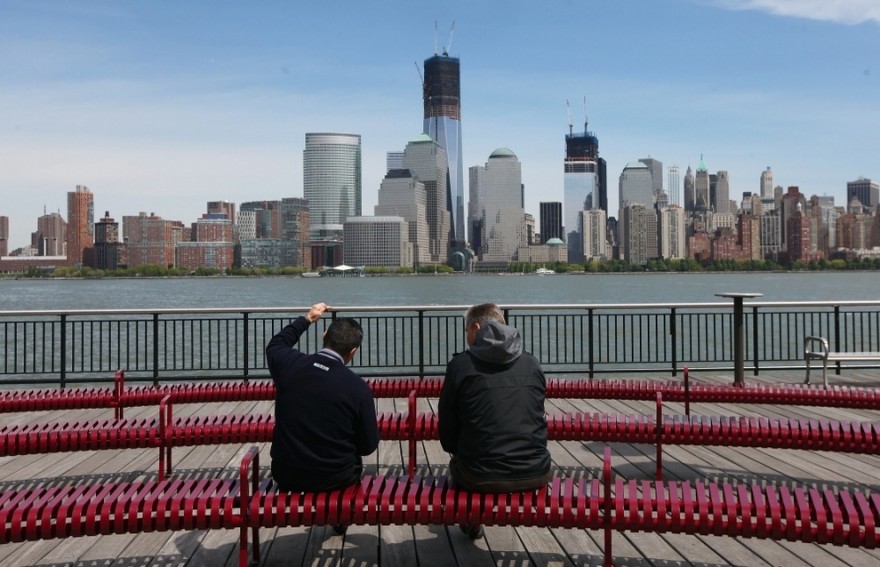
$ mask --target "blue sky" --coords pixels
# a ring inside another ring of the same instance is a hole
[[[616,216],[618,175],[628,162],[650,155],[667,165],[696,166],[702,153],[710,171],[728,170],[733,198],[758,189],[760,173],[769,165],[779,186],[798,185],[805,194],[832,195],[843,205],[847,180],[880,177],[880,8],[878,0],[621,0],[465,2],[381,1],[294,2],[280,1],[74,1],[0,0],[0,214],[10,217],[10,249],[26,245],[44,208],[66,216],[66,192],[85,184],[95,193],[96,218],[107,211],[117,219],[143,211],[190,223],[202,213],[208,200],[242,201],[302,196],[302,153],[305,132],[334,131],[362,134],[364,214],[372,214],[388,150],[399,150],[422,130],[421,84],[415,66],[434,53],[436,21],[438,46],[445,46],[454,20],[450,54],[461,59],[464,166],[483,165],[494,148],[510,147],[522,162],[527,211],[537,216],[539,201],[562,200],[562,161],[569,99],[575,131],[583,128],[584,106],[608,165],[610,212]]]

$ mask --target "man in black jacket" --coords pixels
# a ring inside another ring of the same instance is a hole
[[[453,356],[447,366],[438,409],[441,446],[452,455],[449,466],[450,474],[455,485],[472,491],[483,492],[507,492],[535,489],[546,485],[551,477],[544,404],[546,380],[538,361],[529,353],[524,352],[520,335],[516,329],[505,324],[503,314],[494,303],[472,306],[465,315],[466,338],[469,349]],[[461,526],[474,540],[482,535],[481,526]]]
[[[322,302],[312,306],[307,314],[296,319],[272,338],[265,349],[270,372],[276,387],[275,426],[271,450],[273,479],[283,491],[327,491],[345,487],[358,482],[362,473],[362,457],[376,450],[379,439],[376,414],[371,391],[363,379],[346,367],[361,344],[363,335],[360,325],[354,319],[338,318],[327,329],[323,337],[323,348],[315,354],[306,354],[294,348],[302,334],[330,308]]]

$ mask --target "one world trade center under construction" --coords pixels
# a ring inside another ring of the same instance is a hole
[[[459,58],[449,57],[445,49],[442,55],[435,55],[424,61],[423,93],[424,113],[423,132],[429,136],[440,146],[446,150],[448,161],[448,170],[446,204],[451,220],[449,239],[450,251],[465,246],[464,186],[461,139],[460,70]]]

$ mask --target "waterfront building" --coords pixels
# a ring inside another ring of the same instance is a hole
[[[807,202],[806,198],[799,190],[798,186],[788,186],[786,194],[781,198],[780,217],[780,227],[782,231],[782,251],[788,251],[788,244],[787,239],[790,232],[788,228],[788,220],[794,216],[797,211],[807,212]]]
[[[621,249],[622,259],[628,263],[636,265],[644,265],[649,260],[657,257],[657,216],[652,206],[639,203],[625,205],[621,211],[619,229],[621,233]]]
[[[653,191],[653,182],[649,168],[640,161],[634,161],[625,166],[619,178],[619,201],[621,209],[625,208],[626,206],[638,204],[652,209],[656,200]]]
[[[236,220],[236,204],[228,201],[209,201],[207,204],[207,213],[210,215],[221,214],[225,215],[235,226]]]
[[[811,260],[811,224],[810,219],[805,209],[799,207],[787,218],[785,226],[787,253],[789,261],[793,262],[798,261],[807,261]]]
[[[854,197],[858,199],[862,204],[870,209],[876,209],[880,201],[880,183],[864,177],[860,177],[856,180],[847,182],[847,203]]]
[[[281,199],[280,216],[280,222],[282,249],[282,264],[286,266],[303,267],[307,269],[312,268],[310,246],[311,210],[307,200],[302,198],[287,197]]]
[[[760,242],[761,258],[777,261],[782,250],[781,226],[779,212],[778,210],[764,210],[759,218],[760,226]]]
[[[517,261],[522,262],[536,264],[553,264],[567,261],[567,251],[565,243],[560,238],[552,238],[544,244],[533,244],[519,247],[517,251]]]
[[[610,258],[606,236],[607,226],[606,220],[607,216],[606,211],[599,209],[589,209],[581,212],[579,216],[580,228],[580,232],[582,235],[582,242],[583,258],[579,261],[607,259]]]
[[[258,268],[277,269],[283,266],[283,248],[281,238],[242,238],[240,242],[241,252],[241,265],[243,268],[254,269]],[[241,212],[239,218],[246,213]]]
[[[712,213],[710,212],[706,214],[707,220],[707,229],[709,232],[713,232],[721,228],[732,228],[736,226],[737,216],[732,213]]]
[[[730,201],[729,176],[727,171],[722,170],[717,172],[714,186],[714,190],[712,194],[714,199],[712,204],[713,208],[716,213],[732,213],[730,205]]]
[[[74,266],[83,264],[88,265],[91,252],[94,242],[94,194],[85,186],[77,185],[74,191],[67,193],[68,214],[67,229],[67,241],[66,252],[69,263]]]
[[[554,238],[564,239],[562,213],[562,202],[540,202],[539,207],[540,239],[542,244],[546,244],[550,240]]]
[[[413,261],[414,267],[431,263],[431,257],[429,251],[429,232],[427,220],[427,194],[423,183],[412,176],[408,169],[390,169],[381,183],[378,194],[378,203],[374,209],[374,215],[379,216],[396,216],[404,218],[408,224],[408,241],[413,245]]]
[[[281,201],[262,201],[246,202],[242,203],[240,208],[239,217],[245,213],[253,213],[253,223],[254,227],[253,238],[273,238],[280,239],[282,232],[281,210],[282,206]]]
[[[109,216],[109,211],[105,211],[105,215],[95,224],[94,267],[101,270],[115,270],[122,266],[127,264],[127,260],[125,252],[125,248],[120,240],[119,223]]]
[[[579,214],[586,209],[601,208],[607,211],[607,199],[603,202],[600,180],[599,141],[595,134],[589,131],[587,119],[585,115],[584,132],[575,134],[572,129],[572,123],[569,124],[569,132],[565,137],[564,180],[564,212],[563,225],[564,235],[569,247],[569,262],[581,262],[583,257],[582,240],[578,223]]]
[[[341,236],[345,220],[351,216],[358,216],[362,214],[361,136],[356,134],[334,133],[306,133],[303,157],[303,191],[310,210],[310,235],[312,239],[332,239]]]
[[[687,233],[686,214],[682,206],[672,205],[660,209],[658,222],[659,238],[658,244],[659,250],[659,257],[663,259],[683,259],[687,257]]]
[[[695,179],[691,168],[689,165],[685,174],[683,189],[684,187],[684,206],[686,211],[689,212],[696,210],[695,199]]]
[[[45,214],[37,219],[37,230],[31,234],[31,246],[36,249],[38,256],[66,256],[67,223],[58,211],[53,213]]]
[[[509,262],[516,259],[517,248],[528,244],[525,222],[525,217],[521,164],[514,152],[507,148],[499,148],[492,152],[484,166],[474,166],[470,168],[471,196],[478,201],[474,204],[469,204],[469,210],[479,215],[482,229],[481,238],[481,247],[475,251],[479,259],[491,262]]]
[[[445,50],[441,55],[436,54],[424,61],[423,106],[424,111],[423,132],[440,146],[444,151],[447,163],[445,178],[437,187],[443,191],[438,198],[449,218],[449,228],[441,237],[451,240],[441,247],[444,254],[447,248],[462,248],[466,237],[466,222],[464,210],[465,205],[462,148],[460,72],[460,62],[458,58],[450,57]],[[419,176],[421,180],[427,184],[427,180]],[[435,216],[440,217],[439,212],[434,212]],[[429,203],[431,196],[429,191]]]
[[[759,194],[762,199],[771,199],[774,195],[773,174],[769,165],[761,174],[760,179],[760,185]]]
[[[875,240],[872,236],[875,217],[860,211],[857,212],[851,207],[850,211],[839,216],[837,223],[837,244],[839,249],[858,250],[862,250],[872,248],[875,244]]]
[[[199,268],[210,268],[225,271],[233,267],[234,260],[233,223],[224,213],[213,213],[204,215],[191,225],[190,238],[186,240],[181,239],[175,247],[175,256],[176,266],[193,271]]]
[[[409,227],[404,218],[397,216],[357,216],[348,218],[344,224],[344,263],[350,266],[371,266],[392,268],[413,267],[413,247],[409,240]]]
[[[711,206],[710,191],[710,176],[702,155],[698,164],[694,178],[694,209],[700,211],[705,211],[709,210]]]
[[[0,257],[7,256],[9,252],[9,247],[8,243],[9,237],[9,220],[8,216],[0,216]]]
[[[251,240],[256,239],[256,211],[252,210],[240,211],[236,222],[239,238],[241,240]]]
[[[524,221],[526,234],[525,238],[528,245],[534,244],[538,244],[537,240],[536,227],[535,219],[533,215],[529,213],[524,213]]]
[[[166,268],[173,268],[176,264],[175,247],[183,239],[184,227],[180,221],[166,220],[153,213],[140,212],[138,216],[123,216],[123,239],[126,246],[128,258],[128,267],[143,265],[154,265]]]
[[[688,252],[689,258],[701,263],[707,263],[711,258],[711,241],[708,234],[705,230],[698,230],[689,235],[688,240]]]
[[[652,183],[652,194],[653,192],[655,203],[663,189],[663,166],[662,161],[649,157],[645,158],[641,158],[637,160],[646,165],[651,175]]]
[[[681,197],[681,182],[679,166],[677,165],[672,165],[668,167],[667,174],[667,185],[668,205],[682,206]]]
[[[450,244],[451,218],[447,205],[448,160],[446,150],[426,134],[421,134],[408,143],[404,151],[403,166],[418,180],[424,185],[427,199],[427,220],[429,235],[429,263],[440,264],[446,263]]]
[[[740,214],[737,219],[737,241],[741,251],[741,259],[746,260],[758,260],[762,259],[760,237],[760,219],[754,215],[746,213],[747,214]]]

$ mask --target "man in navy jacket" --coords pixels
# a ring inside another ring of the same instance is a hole
[[[270,372],[276,387],[275,426],[271,450],[273,479],[283,491],[327,491],[345,487],[358,482],[363,470],[362,457],[376,451],[379,439],[376,414],[371,392],[364,380],[347,367],[362,342],[363,331],[354,319],[338,318],[327,329],[323,337],[323,348],[315,354],[306,354],[294,348],[302,334],[330,308],[323,302],[312,306],[308,313],[294,320],[271,339],[266,348],[266,355]]]

